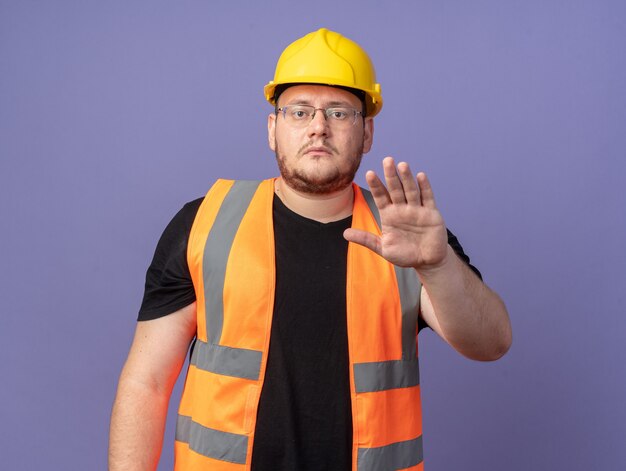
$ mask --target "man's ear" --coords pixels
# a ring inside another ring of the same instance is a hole
[[[267,125],[268,129],[268,142],[269,146],[272,151],[276,151],[275,129],[276,123],[276,113],[272,113],[268,115],[268,121]]]
[[[367,153],[371,149],[373,142],[374,127],[374,123],[373,118],[367,116],[364,120],[364,132],[363,149],[363,153]]]

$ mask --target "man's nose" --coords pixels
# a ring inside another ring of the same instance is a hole
[[[327,135],[329,127],[328,126],[328,120],[325,113],[325,109],[315,109],[313,116],[310,123],[308,127],[309,135]]]

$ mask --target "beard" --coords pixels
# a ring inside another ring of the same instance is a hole
[[[348,160],[349,166],[345,171],[336,166],[330,171],[323,174],[319,174],[314,172],[306,172],[296,168],[290,168],[286,163],[286,158],[281,152],[278,143],[276,143],[275,156],[282,180],[290,187],[295,190],[302,193],[319,195],[335,193],[346,188],[352,183],[361,163],[363,152],[363,143],[361,143],[360,150],[356,148]],[[303,146],[297,154],[297,158],[301,158],[303,153],[311,145],[309,144]],[[337,150],[327,144],[325,145],[331,148],[333,154],[337,154]]]

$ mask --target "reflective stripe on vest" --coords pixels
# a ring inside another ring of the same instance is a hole
[[[249,470],[256,416],[269,344],[275,278],[272,216],[273,180],[255,182],[219,180],[208,193],[196,217],[189,242],[188,257],[198,301],[198,333],[194,345],[177,423],[175,469]],[[417,324],[420,285],[415,270],[392,266],[371,251],[349,243],[347,297],[353,419],[353,471],[365,471],[407,469],[422,469],[421,411],[419,401],[419,369],[417,357]],[[354,185],[355,199],[353,215],[353,227],[375,232],[380,226],[379,215],[370,193]]]
[[[420,282],[414,269],[394,266],[396,275],[402,308],[402,321],[403,325],[402,330],[403,360],[412,360],[416,358],[416,334],[414,330],[418,323],[419,303],[420,290],[414,288],[420,286]],[[381,222],[379,212],[372,195],[368,190],[361,189],[364,198],[379,227],[381,227]],[[419,384],[419,373],[416,378],[416,384]]]
[[[239,378],[255,380],[259,379],[262,356],[262,352],[258,351],[235,348],[211,344],[196,340],[193,352],[190,359],[191,364],[202,370],[217,374]]]
[[[206,297],[205,301],[207,320],[207,333],[209,337],[209,343],[216,344],[220,341],[223,324],[224,311],[222,294],[224,289],[225,271],[232,244],[240,223],[260,182],[238,181],[233,184],[222,204],[207,239],[203,262],[204,286]]]
[[[245,464],[247,451],[248,439],[246,436],[216,430],[205,427],[195,422],[188,416],[178,415],[175,439],[180,442],[187,443],[190,449],[201,455],[219,460],[241,464]]]
[[[422,442],[422,437],[420,436],[415,439],[407,441],[394,443],[390,445],[376,448],[363,449],[359,449],[358,454],[358,471],[372,471],[395,470],[405,469],[419,464],[423,461]]]

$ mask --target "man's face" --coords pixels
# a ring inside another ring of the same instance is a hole
[[[373,122],[371,118],[362,119],[359,115],[353,125],[348,127],[334,126],[327,120],[324,113],[318,110],[312,120],[302,127],[292,126],[286,122],[282,113],[268,115],[268,136],[270,148],[275,151],[277,161],[283,181],[293,189],[303,193],[314,194],[328,194],[337,192],[350,185],[359,166],[362,155],[370,150],[373,136]],[[353,94],[341,89],[318,85],[297,85],[287,89],[279,97],[278,107],[293,105],[308,105],[323,109],[339,106],[351,107],[357,110],[362,110],[361,101]]]

